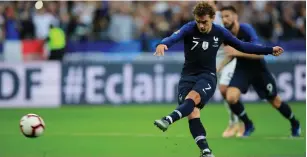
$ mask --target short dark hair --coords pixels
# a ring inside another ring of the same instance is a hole
[[[211,17],[212,19],[215,14],[215,10],[213,6],[206,2],[200,2],[197,4],[196,5],[193,10],[193,14],[199,16],[209,15],[210,19]]]
[[[232,11],[233,13],[237,13],[237,11],[235,7],[231,5],[227,6],[225,6],[220,9],[222,11],[227,11],[225,10]]]

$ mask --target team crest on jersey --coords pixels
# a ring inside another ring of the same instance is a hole
[[[218,39],[219,41],[218,37],[213,36],[215,37],[213,37],[214,42],[213,47],[218,47],[219,46],[218,43]]]
[[[215,42],[218,42],[219,39],[217,39],[219,38],[214,36],[213,39]]]
[[[209,46],[209,42],[203,41],[202,46],[203,50],[207,50]]]

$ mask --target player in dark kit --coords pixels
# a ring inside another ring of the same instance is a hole
[[[216,55],[218,50],[222,43],[229,45],[243,52],[250,53],[265,54],[263,55],[272,54],[276,56],[280,55],[284,50],[280,47],[265,47],[256,45],[251,43],[243,42],[234,37],[228,30],[220,26],[213,24],[213,21],[215,17],[215,11],[213,7],[206,2],[200,2],[193,8],[193,13],[195,20],[186,24],[170,36],[162,40],[159,44],[156,49],[155,55],[159,56],[164,55],[164,51],[177,42],[183,39],[184,41],[184,47],[185,61],[181,75],[182,75],[179,83],[178,90],[179,106],[170,114],[158,120],[154,120],[154,124],[163,131],[166,131],[171,124],[185,117],[188,117],[190,131],[197,144],[201,151],[201,157],[213,157],[212,152],[208,145],[206,138],[206,132],[200,120],[200,111],[209,100],[215,92],[217,80],[216,75]]]
[[[282,101],[280,97],[277,94],[277,89],[275,81],[272,75],[268,69],[265,61],[263,57],[261,58],[253,56],[249,54],[244,54],[228,46],[225,46],[225,50],[226,54],[237,58],[237,62],[235,70],[233,76],[226,93],[226,99],[233,113],[234,113],[244,122],[245,130],[242,136],[249,136],[254,130],[254,126],[252,122],[248,117],[243,105],[240,100],[239,101],[241,93],[246,93],[251,84],[255,90],[258,94],[260,98],[265,99],[275,108],[286,118],[290,121],[291,125],[291,132],[292,136],[300,136],[300,128],[299,121],[295,119],[295,117],[287,103]],[[249,24],[245,24],[239,23],[237,14],[236,10],[233,6],[226,6],[221,9],[222,13],[222,18],[224,26],[229,30],[239,39],[246,42],[256,43],[255,44],[259,43],[257,35],[255,31]],[[256,52],[258,50],[252,50]]]

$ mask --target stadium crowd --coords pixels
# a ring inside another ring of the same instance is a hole
[[[0,2],[0,42],[6,39],[43,39],[47,37],[50,24],[59,26],[65,31],[66,35],[69,40],[109,40],[118,42],[123,41],[149,39],[159,39],[170,34],[188,21],[193,19],[191,9],[195,3],[191,1],[166,1],[168,2],[148,1],[118,2],[114,1],[110,2],[104,1],[100,2],[88,1],[68,1],[45,2],[42,9],[35,9],[35,2],[31,1],[19,1],[15,2],[7,1],[5,2]],[[231,4],[235,6],[239,12],[240,21],[250,23],[255,27],[259,34],[263,39],[268,41],[287,40],[295,38],[305,38],[306,14],[306,7],[304,1],[278,1],[246,1],[232,2],[218,1],[218,7],[225,5]]]

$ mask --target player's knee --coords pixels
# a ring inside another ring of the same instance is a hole
[[[268,103],[269,101],[271,105],[275,108],[279,108],[282,102],[281,98],[278,96],[276,96],[270,99],[268,99]]]
[[[227,94],[226,99],[228,103],[229,104],[236,104],[238,102],[238,98],[234,95],[230,95],[232,94],[228,95]]]
[[[224,85],[220,85],[219,88],[221,94],[225,99],[226,97],[227,87],[229,86]]]
[[[193,111],[188,117],[189,120],[197,118],[200,118],[200,109],[195,107]]]
[[[230,104],[236,104],[239,100],[240,95],[240,91],[238,89],[234,88],[231,88],[227,89],[226,95],[226,99],[229,105]]]
[[[192,99],[194,101],[195,105],[198,105],[200,102],[201,98],[199,93],[193,90],[189,92],[185,99]]]

